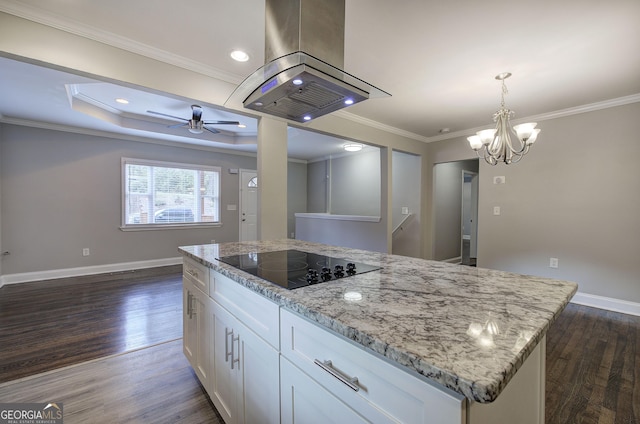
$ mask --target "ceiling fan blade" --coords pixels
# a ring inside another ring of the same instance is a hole
[[[168,126],[168,128],[176,128],[188,126],[188,123],[183,123],[185,124],[177,124]]]
[[[175,119],[177,119],[183,121],[190,121],[187,119],[175,116],[162,113],[149,110],[147,110],[147,113],[168,117]]]
[[[203,126],[203,130],[204,129],[214,134],[217,134],[221,132],[219,131],[218,130],[214,128],[210,128],[206,126]]]
[[[239,122],[237,121],[205,121],[202,123],[209,125],[239,125]]]

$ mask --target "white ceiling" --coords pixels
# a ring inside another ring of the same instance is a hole
[[[346,0],[345,45],[344,70],[392,94],[391,98],[373,99],[350,107],[343,116],[378,123],[421,141],[442,140],[441,129],[448,128],[452,135],[491,124],[492,113],[499,107],[500,86],[493,76],[509,71],[507,104],[520,119],[630,96],[638,102],[640,81],[640,0],[539,0],[535,1],[501,0],[397,0]],[[114,0],[99,2],[88,0],[0,0],[0,10],[70,31],[210,74],[236,84],[264,64],[264,0],[191,0],[187,3],[173,0]],[[36,120],[63,125],[244,150],[255,151],[256,120],[190,99],[136,90],[4,59],[0,61],[0,114],[4,121]],[[244,131],[232,126],[217,127],[224,132],[216,137],[206,132],[199,136],[165,128],[175,122],[147,114],[147,109],[189,118],[193,102],[205,106],[204,120],[238,120],[248,125]],[[301,145],[291,156],[307,160],[329,152],[324,147],[339,148],[344,141],[294,130],[289,149],[295,149],[295,140],[313,142]],[[248,52],[252,58],[244,64],[229,59],[229,52],[237,47]],[[126,108],[113,102],[116,97],[127,97],[131,102]]]

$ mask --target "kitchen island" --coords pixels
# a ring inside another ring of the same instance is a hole
[[[180,247],[185,257],[185,353],[226,422],[252,422],[250,408],[265,422],[304,421],[303,410],[315,410],[312,415],[330,409],[328,418],[340,422],[339,417],[355,417],[362,422],[442,422],[473,423],[496,422],[544,423],[544,389],[545,333],[578,289],[575,283],[293,240],[279,240]],[[288,290],[217,260],[221,257],[290,249],[316,253],[378,266],[382,269],[296,289]],[[280,380],[280,396],[257,400],[249,392],[253,383],[257,390]],[[237,388],[225,398],[221,391],[230,384]],[[408,397],[412,399],[395,411],[393,405]],[[258,369],[277,368],[271,375],[259,374]],[[243,332],[253,340],[242,342]],[[330,387],[332,379],[339,382],[335,389]],[[261,404],[277,402],[280,408]],[[265,345],[259,354],[253,347]],[[251,351],[256,361],[271,361],[251,363]],[[239,369],[242,376],[230,375]]]

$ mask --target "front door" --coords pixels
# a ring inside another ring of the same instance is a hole
[[[257,240],[257,220],[258,186],[257,171],[249,170],[240,170],[240,233],[239,237],[240,241],[252,241]]]

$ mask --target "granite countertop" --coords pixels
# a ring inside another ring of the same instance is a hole
[[[293,240],[242,242],[180,247],[181,252],[279,304],[435,382],[478,402],[484,403],[494,401],[547,332],[548,328],[576,292],[577,284],[570,282],[367,251],[351,249]],[[254,252],[285,250],[294,249],[380,266],[382,270],[292,290],[288,290],[218,261],[218,257]],[[347,292],[361,293],[362,298],[356,301],[344,299]]]

